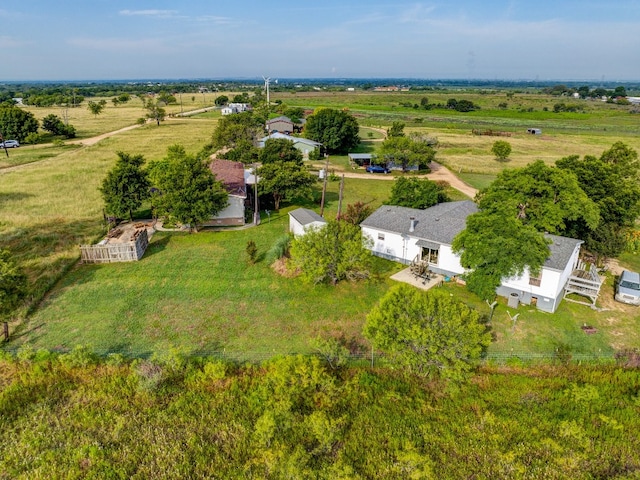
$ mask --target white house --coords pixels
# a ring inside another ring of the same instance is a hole
[[[227,160],[213,160],[210,165],[210,169],[218,181],[222,182],[228,194],[228,203],[226,207],[208,221],[202,224],[206,226],[216,226],[245,225],[245,203],[247,196],[244,165],[240,162],[236,162]]]
[[[311,210],[303,208],[299,208],[290,212],[289,213],[289,231],[295,236],[304,235],[309,229],[322,227],[327,223],[326,220],[315,212]]]
[[[230,103],[221,109],[221,115],[228,115],[247,111],[251,109],[250,105],[243,103]]]
[[[423,261],[427,263],[430,270],[447,276],[462,275],[466,270],[460,265],[460,257],[452,251],[452,243],[455,236],[465,228],[467,216],[478,211],[477,206],[471,201],[458,201],[439,204],[424,210],[395,206],[382,206],[361,223],[362,233],[372,239],[372,252],[376,255],[405,264],[409,264],[415,261]],[[537,305],[540,310],[554,312],[562,299],[567,281],[578,264],[578,258],[582,241],[553,235],[546,235],[552,242],[549,246],[551,254],[544,264],[538,277],[531,277],[527,269],[521,277],[504,279],[496,294],[507,297],[517,293],[520,303]]]

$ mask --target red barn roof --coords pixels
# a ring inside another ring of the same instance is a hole
[[[226,160],[214,160],[210,165],[210,169],[216,177],[218,181],[222,182],[229,194],[244,197],[246,196],[246,189],[244,173],[244,166],[241,162],[237,162]]]

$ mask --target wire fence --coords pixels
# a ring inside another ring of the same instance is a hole
[[[94,355],[105,360],[117,355],[127,360],[161,358],[166,355],[177,355],[186,359],[214,359],[234,363],[260,363],[276,357],[302,355],[314,355],[324,358],[332,354],[315,351],[296,352],[292,351],[238,351],[223,349],[200,349],[196,351],[183,352],[178,349],[169,349],[161,351],[102,350],[90,351]],[[624,357],[624,352],[595,352],[591,353],[563,351],[541,352],[489,351],[478,362],[486,365],[495,364],[499,365],[518,364],[581,363],[611,364]],[[347,364],[356,365],[382,366],[388,363],[389,357],[382,352],[374,351],[351,353],[342,356]],[[22,347],[14,347],[7,345],[2,348],[3,352],[19,358],[37,357],[39,352]],[[66,347],[40,351],[55,354],[70,354],[73,350]]]

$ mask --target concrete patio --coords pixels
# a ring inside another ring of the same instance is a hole
[[[428,281],[422,278],[416,276],[412,273],[410,268],[407,268],[389,277],[393,280],[409,284],[417,288],[424,290],[428,290],[435,286],[441,285],[444,280],[443,276],[439,274],[431,273]]]

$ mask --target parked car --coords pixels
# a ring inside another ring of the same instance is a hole
[[[616,286],[615,300],[632,305],[640,305],[640,273],[628,271],[624,270],[622,273]]]
[[[4,142],[0,142],[0,148],[18,148],[20,145],[18,141],[16,140],[5,140]]]
[[[369,173],[389,173],[389,171],[387,168],[377,165],[371,165],[366,167],[366,171]]]

